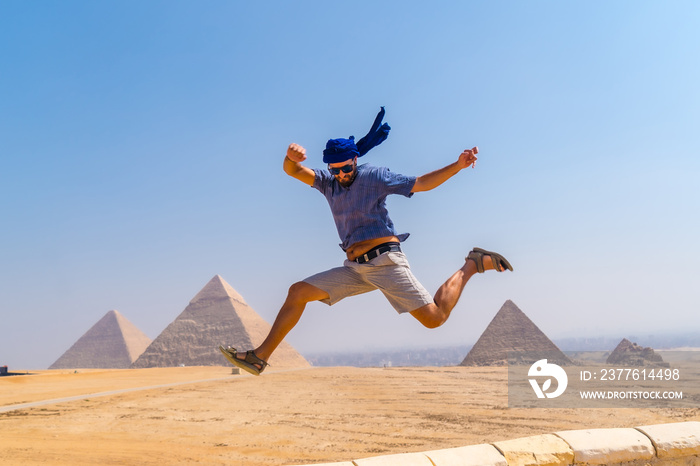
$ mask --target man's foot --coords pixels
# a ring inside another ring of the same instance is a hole
[[[472,260],[476,265],[478,273],[483,273],[487,270],[494,270],[501,272],[508,270],[513,271],[513,268],[507,260],[500,254],[479,248],[474,248],[464,260]]]
[[[237,350],[230,346],[224,347],[220,344],[219,349],[229,362],[242,369],[254,375],[258,376],[270,364],[256,356],[255,352],[252,350],[247,351],[244,357],[239,357]]]

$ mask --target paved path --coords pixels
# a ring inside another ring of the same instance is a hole
[[[129,392],[163,388],[191,384],[216,381],[231,380],[231,376],[226,377],[189,381],[165,384],[142,387],[138,387],[88,394],[74,396],[33,402],[20,404],[16,404],[4,406],[0,406],[0,413],[47,405],[74,401],[114,395]]]

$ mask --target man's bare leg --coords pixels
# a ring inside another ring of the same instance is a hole
[[[298,322],[305,308],[307,303],[329,298],[328,293],[305,282],[299,282],[292,285],[289,290],[287,297],[276,318],[268,335],[262,344],[254,350],[255,354],[266,362],[278,346],[286,336]],[[241,353],[241,360],[245,357],[245,353]]]
[[[428,328],[436,328],[443,324],[449,317],[452,310],[456,305],[468,281],[474,274],[478,273],[476,264],[472,259],[467,259],[463,267],[453,274],[437,291],[434,297],[434,302],[410,312],[421,324]],[[490,256],[483,256],[484,270],[492,270],[495,268]]]

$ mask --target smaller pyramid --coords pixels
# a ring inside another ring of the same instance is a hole
[[[670,364],[664,362],[661,356],[654,352],[651,347],[643,347],[625,338],[624,337],[615,349],[606,360],[606,364],[611,364],[629,366],[643,366],[666,367],[670,367]]]
[[[495,366],[508,364],[509,353],[516,353],[520,355],[532,353],[537,359],[530,359],[525,356],[521,356],[517,363],[530,364],[541,358],[546,358],[550,361],[562,365],[571,364],[570,359],[526,316],[511,300],[507,300],[492,320],[460,365],[467,366]]]
[[[109,369],[129,368],[132,364],[151,343],[151,339],[142,332],[115,309],[108,312],[61,356],[48,369],[96,368]]]

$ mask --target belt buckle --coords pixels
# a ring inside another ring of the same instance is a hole
[[[360,264],[363,264],[370,261],[375,258],[387,252],[400,251],[400,247],[393,245],[387,245],[373,249],[362,255],[357,257],[355,261]]]

